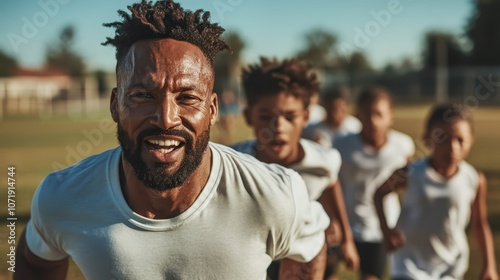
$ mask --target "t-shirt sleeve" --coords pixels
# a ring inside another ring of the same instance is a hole
[[[303,180],[297,173],[291,177],[293,200],[295,207],[294,219],[290,229],[287,234],[285,241],[281,246],[276,257],[277,259],[288,258],[301,262],[309,262],[318,254],[324,245],[325,241],[325,231],[330,222],[328,217],[323,208],[318,202],[309,200],[308,193]]]
[[[43,209],[43,203],[39,203],[43,194],[42,193],[43,185],[47,183],[46,179],[38,188],[35,193],[32,202],[31,217],[27,224],[26,231],[26,239],[27,245],[31,252],[43,259],[51,261],[57,261],[66,258],[68,255],[54,245],[54,241],[55,235],[47,232],[48,225],[44,223],[44,218],[51,218],[49,217],[44,217],[41,212]]]
[[[410,136],[406,136],[405,146],[406,152],[406,154],[408,158],[413,156],[415,153],[415,145],[413,140]]]
[[[330,134],[317,125],[313,125],[307,127],[303,130],[302,137],[306,139],[310,140],[326,148],[330,148],[332,145],[332,138]]]
[[[329,157],[330,163],[330,176],[331,182],[336,182],[338,179],[338,175],[341,167],[342,161],[341,156],[338,150],[334,148],[332,148]]]

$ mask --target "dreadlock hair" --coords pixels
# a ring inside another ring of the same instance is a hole
[[[471,130],[473,130],[473,120],[470,111],[463,106],[455,106],[451,104],[441,104],[443,105],[438,105],[433,108],[430,113],[426,123],[426,131],[430,132],[433,127],[439,124],[446,123],[453,123],[459,121],[465,121],[469,123]]]
[[[200,9],[193,12],[189,10],[185,10],[177,3],[172,0],[158,1],[153,5],[151,1],[142,0],[142,2],[127,6],[132,15],[120,9],[118,13],[123,20],[102,24],[106,27],[112,27],[116,29],[114,38],[107,37],[105,42],[101,45],[113,45],[116,49],[117,68],[131,46],[136,42],[141,40],[162,39],[168,38],[181,41],[185,41],[194,45],[201,49],[210,62],[212,67],[214,62],[215,56],[219,51],[225,50],[229,50],[229,47],[220,37],[225,30],[216,23],[210,23],[209,19],[210,13]]]
[[[305,109],[309,106],[311,95],[319,91],[319,85],[316,74],[311,73],[311,68],[306,62],[296,58],[279,61],[276,59],[271,59],[264,57],[260,57],[260,64],[251,65],[243,70],[242,79],[248,105],[251,106],[258,102],[261,97],[276,95],[283,92],[291,95],[302,100]]]
[[[378,86],[374,86],[363,89],[357,99],[357,100],[356,104],[358,109],[363,106],[368,104],[372,104],[382,99],[384,99],[388,101],[390,106],[392,107],[393,103],[393,101],[390,92],[385,88]]]

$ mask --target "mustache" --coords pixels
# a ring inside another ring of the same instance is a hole
[[[138,143],[139,143],[143,142],[145,137],[154,136],[176,136],[181,137],[185,139],[187,143],[192,143],[193,139],[191,135],[185,131],[177,129],[172,129],[164,130],[157,127],[152,127],[147,129],[146,129],[139,134],[138,137]]]

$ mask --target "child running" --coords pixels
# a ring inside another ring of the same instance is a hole
[[[327,112],[324,120],[316,124],[309,125],[304,129],[303,136],[304,138],[312,140],[328,148],[333,147],[335,138],[342,137],[352,133],[359,133],[361,130],[361,122],[356,118],[348,113],[348,102],[349,90],[345,87],[331,87],[324,92],[321,97],[323,105]]]
[[[360,259],[361,279],[380,279],[385,268],[386,256],[382,243],[383,237],[373,202],[373,195],[377,188],[390,177],[393,172],[405,166],[414,154],[414,144],[412,139],[408,136],[391,128],[393,123],[392,100],[388,91],[380,87],[371,87],[362,91],[357,101],[357,116],[363,125],[360,134],[352,134],[336,139],[335,146],[340,152],[342,159],[342,166],[340,170],[339,177],[344,193],[344,199],[349,220]],[[384,204],[391,225],[395,224],[399,215],[400,206],[397,194],[393,194],[385,199]]]
[[[301,175],[306,183],[311,200],[319,200],[331,218],[339,221],[342,236],[341,247],[347,266],[352,269],[356,270],[358,265],[358,258],[344,207],[343,196],[337,178],[341,162],[340,156],[337,150],[324,148],[311,141],[300,138],[302,131],[307,124],[308,118],[308,106],[311,93],[319,90],[319,86],[316,76],[310,73],[310,69],[302,60],[294,59],[280,61],[261,58],[260,64],[251,66],[243,72],[243,84],[247,99],[248,106],[244,111],[244,116],[247,124],[252,127],[257,139],[239,143],[233,146],[236,150],[252,155],[263,162],[274,163],[293,169]],[[271,279],[276,279],[276,269],[272,266],[268,271]]]
[[[384,243],[388,250],[395,250],[393,255],[392,274],[393,279],[462,279],[468,267],[469,249],[465,230],[469,222],[477,240],[483,259],[483,269],[478,279],[498,279],[491,231],[487,220],[486,199],[486,190],[487,186],[485,176],[465,161],[474,140],[471,115],[464,108],[448,105],[442,105],[434,108],[427,121],[424,138],[426,144],[431,150],[430,157],[419,160],[396,172],[376,191],[374,199],[384,238]],[[392,227],[387,224],[382,203],[384,197],[394,191],[406,187],[402,211],[396,227]]]

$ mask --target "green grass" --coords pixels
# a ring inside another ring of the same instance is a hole
[[[82,159],[88,155],[101,152],[117,145],[114,126],[108,113],[93,115],[84,119],[69,119],[65,117],[57,116],[52,120],[40,120],[36,117],[12,117],[3,119],[0,123],[0,188],[6,192],[6,183],[7,167],[16,166],[16,204],[17,216],[23,221],[19,222],[17,230],[19,236],[29,214],[31,198],[35,189],[43,178],[50,172],[73,163],[78,159]],[[496,255],[500,257],[500,207],[500,159],[497,146],[500,141],[500,129],[498,129],[498,120],[500,120],[500,108],[482,108],[474,112],[475,121],[475,134],[476,142],[468,159],[475,167],[486,171],[490,186],[488,196],[489,217],[494,235]],[[423,121],[430,106],[400,106],[395,109],[396,122],[395,128],[410,135],[417,140],[417,155],[424,155],[426,151],[419,141],[423,130]],[[211,134],[213,141],[226,144],[243,140],[252,137],[252,132],[244,123],[240,117],[230,131],[222,131],[218,125],[213,128]],[[475,242],[471,242],[471,267],[465,279],[476,279],[480,269],[481,261]],[[0,262],[5,264],[7,248],[6,239],[7,229],[4,225],[0,230]],[[76,267],[72,264],[68,279],[83,279]],[[356,279],[354,274],[341,270],[340,279]],[[4,268],[0,273],[0,279],[11,279]],[[101,137],[89,139],[88,132],[100,133]],[[5,221],[6,206],[2,206],[0,217]],[[110,126],[104,128],[100,126],[101,121]]]

